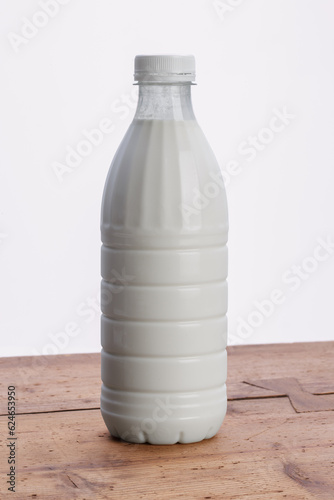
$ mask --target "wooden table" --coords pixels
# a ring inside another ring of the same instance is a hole
[[[99,411],[100,379],[100,354],[82,354],[33,357],[1,358],[0,369],[1,390],[0,413],[1,460],[0,465],[0,498],[75,499],[240,499],[256,500],[334,498],[334,342],[241,346],[229,347],[228,368],[228,413],[219,433],[213,438],[196,444],[164,446],[131,444],[110,438]],[[16,386],[16,493],[8,492],[6,483],[9,466],[7,462],[8,450],[7,386]]]

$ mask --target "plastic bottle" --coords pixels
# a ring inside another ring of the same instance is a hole
[[[225,190],[218,163],[194,115],[191,102],[191,85],[195,77],[195,60],[193,56],[135,56],[135,79],[139,85],[138,106],[133,120],[113,159],[104,188],[101,219],[102,247],[101,323],[102,367],[101,413],[111,435],[131,442],[159,444],[190,443],[213,437],[218,431],[226,414],[227,266],[227,242],[228,220]]]

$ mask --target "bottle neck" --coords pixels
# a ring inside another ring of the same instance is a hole
[[[191,99],[191,82],[177,84],[171,83],[167,84],[163,83],[139,83],[139,94],[137,107],[134,119],[143,120],[195,120]]]

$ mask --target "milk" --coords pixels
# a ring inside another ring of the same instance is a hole
[[[167,94],[163,110],[159,109],[160,98],[154,112],[149,110],[141,96],[135,117],[115,155],[105,184],[101,217],[102,251],[101,320],[102,372],[101,413],[112,436],[136,443],[168,444],[196,442],[214,436],[220,428],[226,412],[227,268],[227,234],[228,226],[226,197],[219,166],[209,145],[193,114],[189,100],[183,98],[187,93],[182,82],[179,99],[174,100],[178,92],[177,86],[171,90],[174,96],[171,100],[169,90],[148,88],[147,92]]]

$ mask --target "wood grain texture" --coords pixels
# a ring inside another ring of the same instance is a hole
[[[286,397],[263,400],[235,401],[230,403],[226,419],[217,436],[210,440],[195,444],[166,446],[140,445],[129,444],[110,438],[98,410],[76,411],[21,416],[18,421],[19,430],[18,434],[19,466],[16,498],[68,499],[141,499],[238,499],[257,500],[333,498],[334,484],[334,450],[333,446],[334,424],[331,412],[296,414]],[[4,470],[1,466],[0,483],[3,487]],[[5,427],[5,417],[1,417],[1,428]]]
[[[100,381],[99,354],[84,354],[44,357],[45,360],[25,357],[0,359],[1,403],[0,430],[0,498],[39,499],[173,499],[300,500],[319,499],[334,500],[334,411],[309,411],[298,413],[286,395],[286,385],[272,380],[291,378],[298,381],[299,399],[296,404],[304,404],[299,392],[308,391],[331,404],[334,391],[334,342],[321,343],[230,347],[228,365],[228,413],[219,433],[213,439],[189,445],[158,446],[129,444],[110,437],[101,417],[99,409]],[[17,387],[17,450],[18,468],[16,493],[6,493],[7,453],[7,440],[6,391],[9,384]],[[260,383],[260,387],[249,385],[245,381]]]
[[[303,390],[298,380],[292,377],[280,378],[266,379],[247,381],[248,384],[268,390],[273,391],[273,393],[281,393],[287,395],[296,412],[333,411],[334,409],[334,394],[320,395],[315,395]]]
[[[0,380],[3,387],[10,385],[16,386],[18,402],[17,413],[24,413],[71,410],[93,408],[98,408],[101,385],[100,372],[100,354],[94,353],[92,354],[81,354],[27,357],[0,358]],[[6,393],[2,390],[0,396],[0,415],[7,413]]]

